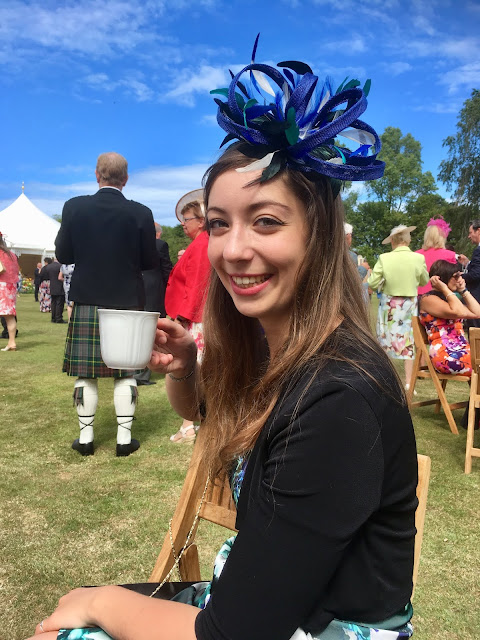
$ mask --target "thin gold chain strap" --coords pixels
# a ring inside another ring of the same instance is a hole
[[[186,539],[185,543],[177,556],[173,540],[172,524],[173,518],[170,519],[168,527],[171,547],[174,559],[174,563],[172,567],[161,583],[154,590],[149,597],[153,597],[169,579],[175,570],[177,570],[180,577],[179,564],[181,559],[189,544],[191,536],[192,536],[199,519],[199,515],[205,499],[210,479],[208,475],[205,485],[193,522]]]

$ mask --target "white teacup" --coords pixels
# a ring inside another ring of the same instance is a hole
[[[159,312],[148,312],[132,310],[101,309],[101,307],[98,311],[99,319],[100,343],[102,358],[107,366],[114,369],[143,369],[149,363],[154,342],[157,323]]]

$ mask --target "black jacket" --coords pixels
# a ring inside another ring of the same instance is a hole
[[[60,271],[60,263],[55,261],[50,264],[45,265],[42,269],[40,273],[40,281],[49,280],[50,282],[50,295],[64,295],[63,281],[58,280],[58,276]]]
[[[159,259],[159,265],[153,269],[142,272],[143,276],[146,296],[145,311],[159,311],[162,317],[166,316],[165,308],[165,291],[169,275],[173,267],[169,255],[169,248],[167,243],[160,239],[156,239],[156,248]]]
[[[56,239],[56,254],[59,261],[66,264],[76,263],[72,278],[69,297],[73,302],[116,308],[144,308],[145,294],[141,270],[154,268],[159,262],[155,246],[155,230],[152,212],[146,206],[126,199],[119,189],[104,187],[92,196],[80,196],[66,202],[63,209],[61,226]]]

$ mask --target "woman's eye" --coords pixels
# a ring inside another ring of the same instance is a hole
[[[283,222],[282,222],[277,219],[269,217],[262,217],[258,219],[257,219],[255,223],[258,226],[264,227],[268,227],[283,226]]]
[[[228,226],[226,222],[224,220],[220,219],[210,219],[212,220],[208,220],[208,225],[210,229],[214,229],[225,228]]]

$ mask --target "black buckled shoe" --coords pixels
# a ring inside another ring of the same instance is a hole
[[[138,440],[132,438],[131,442],[128,444],[116,444],[116,457],[123,457],[128,456],[132,453],[139,449],[140,445]]]
[[[72,449],[77,451],[83,456],[89,456],[94,454],[94,443],[93,441],[84,444],[80,443],[77,437],[72,444]]]

